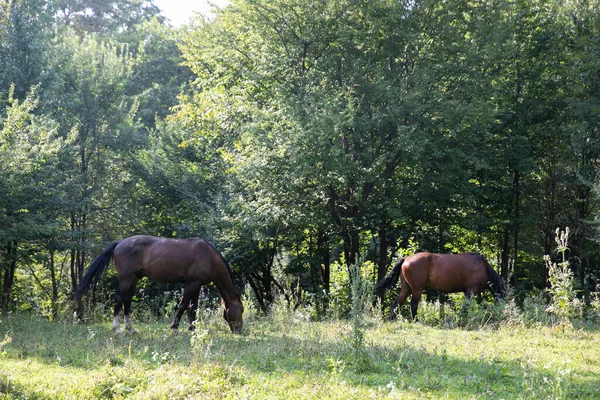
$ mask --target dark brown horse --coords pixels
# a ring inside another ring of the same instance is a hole
[[[202,286],[212,282],[216,285],[220,294],[224,310],[223,315],[233,333],[240,333],[243,326],[243,306],[233,281],[229,265],[224,258],[211,243],[202,239],[166,239],[150,236],[133,236],[113,243],[107,248],[93,261],[83,277],[75,293],[75,298],[79,302],[92,283],[96,286],[102,273],[113,257],[119,281],[115,302],[113,328],[116,333],[120,333],[119,314],[123,307],[125,318],[125,328],[134,333],[130,316],[131,302],[137,282],[144,276],[159,283],[183,283],[184,291],[175,319],[170,327],[177,330],[181,317],[187,308],[189,314],[190,330],[194,329],[195,314],[198,302],[199,292]]]
[[[403,304],[407,297],[412,294],[411,303],[411,311],[413,319],[416,317],[418,305],[423,291],[426,286],[443,293],[463,292],[468,297],[481,293],[487,289],[491,290],[497,298],[503,298],[505,294],[505,286],[501,278],[481,255],[474,253],[451,254],[418,253],[397,261],[390,275],[380,281],[375,287],[375,291],[380,295],[397,283],[399,278],[402,278],[400,293],[393,303],[391,309],[391,320],[396,318],[396,308]]]

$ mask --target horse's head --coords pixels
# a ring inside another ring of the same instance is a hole
[[[231,332],[235,334],[242,333],[243,325],[243,320],[242,316],[243,312],[243,306],[241,302],[234,302],[236,303],[224,304],[223,317],[227,322],[231,330]]]

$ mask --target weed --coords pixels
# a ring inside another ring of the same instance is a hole
[[[349,266],[350,287],[351,299],[351,316],[352,330],[350,338],[350,343],[353,353],[354,361],[354,365],[357,371],[364,372],[372,368],[371,361],[365,347],[365,331],[367,326],[365,318],[365,312],[371,291],[370,286],[362,270],[362,261],[359,261]]]
[[[562,261],[559,263],[553,263],[549,255],[544,256],[544,260],[548,270],[550,286],[547,290],[550,296],[550,302],[545,310],[555,316],[561,324],[565,324],[570,323],[574,319],[581,316],[583,309],[583,303],[575,297],[574,282],[573,272],[571,271],[570,264],[566,257],[566,253],[568,249],[569,228],[567,227],[564,232],[557,228],[556,233],[557,252],[560,253]]]
[[[12,342],[12,338],[6,334],[5,335],[4,340],[0,342],[0,357],[6,355],[6,353],[3,349],[4,347]]]
[[[135,367],[128,366],[116,367],[107,363],[95,380],[92,394],[95,398],[108,399],[128,397],[136,392],[144,389],[147,384],[147,380],[143,371]]]
[[[213,344],[213,341],[207,329],[198,329],[193,332],[191,340],[191,346],[193,351],[201,357],[205,359],[209,358]]]

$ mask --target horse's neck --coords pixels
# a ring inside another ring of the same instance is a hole
[[[226,305],[234,303],[239,302],[239,297],[234,286],[233,281],[228,271],[226,271],[223,278],[218,280],[215,280],[215,284],[223,301],[224,301]]]

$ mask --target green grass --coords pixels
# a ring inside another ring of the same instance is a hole
[[[542,327],[504,326],[474,330],[433,328],[417,323],[398,322],[391,323],[369,318],[362,349],[353,348],[351,323],[346,321],[311,322],[301,313],[291,313],[279,310],[270,317],[262,319],[249,312],[244,335],[235,336],[227,333],[228,329],[215,313],[204,317],[195,334],[184,331],[172,334],[166,322],[136,324],[139,334],[114,336],[109,323],[85,324],[50,322],[21,315],[0,317],[0,398],[56,399],[63,398],[123,398],[156,399],[169,398],[330,399],[403,398],[467,399],[472,398],[516,399],[525,398],[600,398],[600,332],[562,327]]]

